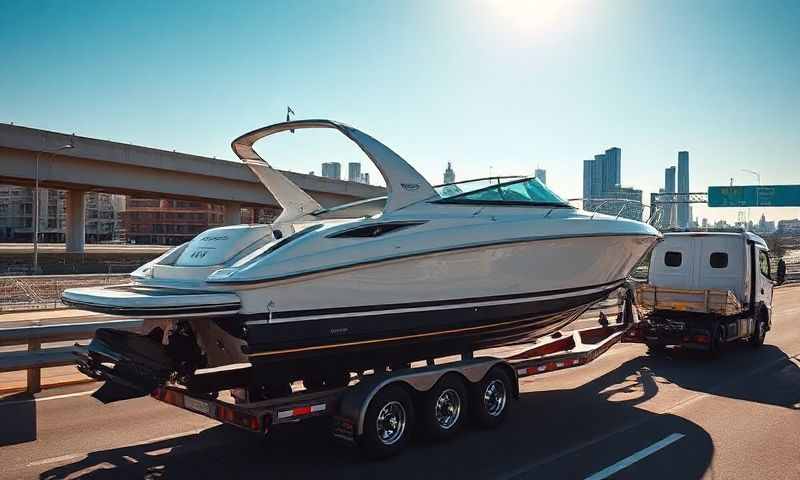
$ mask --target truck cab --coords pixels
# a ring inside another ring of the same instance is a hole
[[[771,326],[773,285],[768,246],[762,238],[749,232],[704,232],[665,232],[664,239],[652,250],[647,283],[639,287],[637,294],[640,306],[645,310],[642,334],[646,343],[655,348],[674,345],[718,351],[722,343],[749,338],[755,346],[760,345]]]

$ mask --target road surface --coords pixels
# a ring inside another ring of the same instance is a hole
[[[589,366],[527,378],[521,383],[522,393],[508,422],[495,431],[468,429],[453,441],[437,445],[418,439],[401,456],[382,462],[364,462],[355,450],[335,443],[328,436],[324,418],[315,423],[290,425],[267,440],[145,398],[104,406],[89,398],[86,385],[49,391],[34,401],[19,396],[0,401],[0,478],[132,478],[136,479],[187,478],[498,478],[502,479],[605,478],[688,479],[692,478],[743,479],[800,479],[800,287],[776,289],[774,325],[763,348],[756,350],[745,344],[731,346],[719,360],[712,361],[701,355],[677,351],[662,357],[649,357],[642,345],[620,344]]]

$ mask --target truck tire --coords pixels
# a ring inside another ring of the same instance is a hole
[[[725,333],[725,327],[721,324],[717,323],[714,328],[711,336],[710,343],[709,352],[712,358],[718,358],[721,354],[724,346],[726,342]]]
[[[407,445],[414,426],[414,414],[413,403],[407,391],[399,385],[390,385],[385,387],[374,396],[370,402],[365,415],[363,432],[356,440],[366,457],[373,459],[380,459],[389,457],[398,453]]]
[[[489,370],[482,380],[476,384],[472,385],[470,402],[473,419],[478,426],[484,428],[494,428],[500,425],[507,416],[511,406],[513,389],[512,380],[504,369],[496,366]]]
[[[464,382],[460,376],[453,374],[448,374],[439,380],[436,385],[423,395],[418,414],[427,437],[434,440],[443,440],[451,438],[457,435],[463,424],[468,411],[468,392]]]
[[[750,344],[755,348],[761,347],[764,343],[768,325],[766,315],[762,312],[757,318],[755,324],[755,330],[754,334],[750,338]]]

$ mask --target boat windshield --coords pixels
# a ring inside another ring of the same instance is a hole
[[[437,202],[448,203],[509,205],[558,206],[570,207],[568,203],[550,190],[540,181],[536,178],[530,177],[493,177],[489,178],[454,183],[437,186],[435,190],[443,198]]]

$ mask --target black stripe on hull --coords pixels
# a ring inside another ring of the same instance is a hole
[[[111,315],[122,316],[161,317],[173,315],[197,315],[217,313],[220,314],[234,312],[240,308],[240,303],[187,306],[173,307],[168,306],[150,307],[120,307],[95,304],[75,301],[62,298],[62,303],[73,308]]]
[[[481,307],[457,308],[448,310],[413,312],[321,320],[302,321],[293,323],[249,325],[247,329],[248,353],[254,366],[266,366],[273,364],[276,368],[259,368],[260,374],[269,377],[276,375],[291,378],[302,378],[303,372],[324,369],[354,370],[371,368],[380,364],[402,363],[429,358],[461,353],[465,351],[526,342],[556,331],[575,320],[592,304],[607,297],[614,287],[597,292],[554,299]],[[336,332],[346,332],[341,335],[329,333],[332,328]]]
[[[351,307],[341,307],[318,309],[281,311],[271,313],[271,318],[277,320],[298,317],[322,315],[341,315],[381,310],[415,308],[464,304],[529,298],[569,294],[606,287],[617,287],[625,280],[615,280],[608,282],[594,285],[564,289],[478,297],[470,297],[454,299],[419,302],[397,303],[386,305],[371,305]],[[245,321],[264,320],[266,313],[240,315],[239,318]]]

